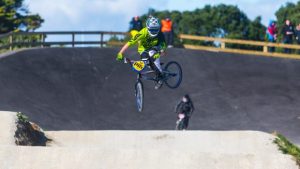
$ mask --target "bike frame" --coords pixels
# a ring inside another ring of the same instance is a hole
[[[138,77],[139,79],[148,80],[157,81],[157,79],[152,77],[147,76],[147,75],[152,73],[156,74],[157,73],[153,70],[151,70],[152,69],[148,67],[148,66],[147,64],[147,69],[151,69],[149,70],[145,70],[140,72],[138,72]],[[128,59],[130,58],[124,58],[124,62],[127,63],[131,64],[130,65],[131,67],[132,65],[135,61],[133,60]],[[147,60],[150,62],[148,58]]]
[[[132,60],[128,58],[124,57],[124,63],[128,63],[138,75],[137,79],[154,81],[154,82],[158,83],[160,80],[170,88],[173,89],[177,88],[180,84],[182,79],[182,71],[180,65],[175,61],[171,61],[167,63],[164,67],[162,71],[162,76],[158,76],[157,70],[153,70],[152,67],[155,66],[154,60],[152,59],[153,53],[151,54],[152,49],[151,51],[147,51],[149,52],[149,57],[142,58],[141,60]],[[175,72],[169,70],[170,65],[175,67],[177,71]],[[174,81],[170,81],[168,80],[173,78],[174,77],[178,78],[177,79],[174,85]],[[155,51],[159,53],[157,50],[153,50],[155,54]],[[152,74],[151,76],[149,75]]]

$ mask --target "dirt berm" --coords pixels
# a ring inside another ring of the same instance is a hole
[[[14,131],[16,128],[16,113],[12,112],[4,112],[0,111],[0,118],[2,122],[0,126],[0,169],[42,169],[104,169],[108,168],[113,169],[140,169],[165,168],[180,169],[184,168],[195,169],[203,168],[210,169],[220,168],[225,169],[299,169],[295,161],[291,156],[282,154],[274,143],[275,136],[266,133],[254,131],[151,131],[127,131],[129,130],[116,131],[46,131],[46,137],[52,138],[47,147],[41,146],[16,146],[13,141]]]

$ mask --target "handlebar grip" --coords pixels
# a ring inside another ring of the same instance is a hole
[[[124,57],[123,61],[125,62],[123,63],[130,63],[132,61],[128,58]]]

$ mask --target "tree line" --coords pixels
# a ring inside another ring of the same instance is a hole
[[[24,0],[0,0],[0,34],[21,30],[24,31],[33,31],[41,26],[41,25],[44,21],[39,14],[31,14],[28,8],[24,4]]]
[[[285,20],[288,19],[290,20],[293,26],[298,25],[300,22],[300,1],[296,2],[298,3],[291,3],[289,2],[282,6],[277,10],[275,14],[277,18],[277,25],[279,29],[279,33],[280,33],[285,23]],[[281,41],[282,37],[282,33],[281,35],[279,34],[280,35],[279,38]]]
[[[261,41],[266,41],[266,31],[267,27],[262,24],[261,20],[261,16],[257,16],[254,20],[250,20],[244,12],[240,10],[237,6],[231,5],[220,4],[215,6],[207,5],[200,9],[199,8],[192,11],[167,11],[169,10],[161,11],[156,11],[150,8],[148,13],[141,16],[141,19],[144,20],[150,15],[152,15],[162,19],[166,17],[170,17],[174,24],[174,34],[187,34],[203,36],[216,37],[228,38],[233,39],[239,39]],[[278,26],[278,33],[280,33],[286,19],[290,19],[295,24],[300,22],[300,1],[297,3],[287,3],[281,6],[281,8],[276,11],[274,11],[277,18]],[[192,42],[195,43],[200,43],[198,42]]]
[[[162,19],[167,16],[171,18],[174,24],[174,30],[175,34],[180,34],[178,33],[215,37],[222,37],[227,38],[251,40],[264,41],[266,37],[266,27],[261,22],[261,17],[259,16],[252,20],[249,19],[245,13],[236,6],[230,5],[220,4],[215,6],[207,5],[200,9],[196,9],[192,11],[186,11],[182,12],[178,11],[156,11],[153,9],[149,10],[148,14],[141,16],[141,20],[145,20],[150,14]],[[26,31],[33,31],[40,27],[44,21],[39,14],[31,14],[28,8],[24,3],[24,0],[0,0],[0,34],[6,33],[19,30]],[[297,3],[285,3],[281,8],[276,11],[274,11],[277,18],[277,24],[280,31],[283,26],[285,19],[289,19],[295,24],[300,22],[300,1]]]
[[[247,15],[236,6],[230,5],[221,4],[215,6],[207,5],[201,9],[196,9],[193,11],[186,11],[182,12],[176,11],[157,11],[150,9],[148,14],[142,15],[141,19],[145,20],[148,16],[150,14],[159,18],[162,19],[166,17],[170,17],[175,25],[174,26],[174,33],[177,34],[179,33],[197,35],[201,36],[218,37],[231,38],[238,39],[257,40],[261,41],[264,40],[265,32],[266,28],[261,22],[261,17],[259,16],[252,21],[247,17]]]

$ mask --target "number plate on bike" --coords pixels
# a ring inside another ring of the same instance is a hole
[[[132,65],[133,69],[138,72],[142,71],[145,67],[145,63],[142,61],[135,61]]]

